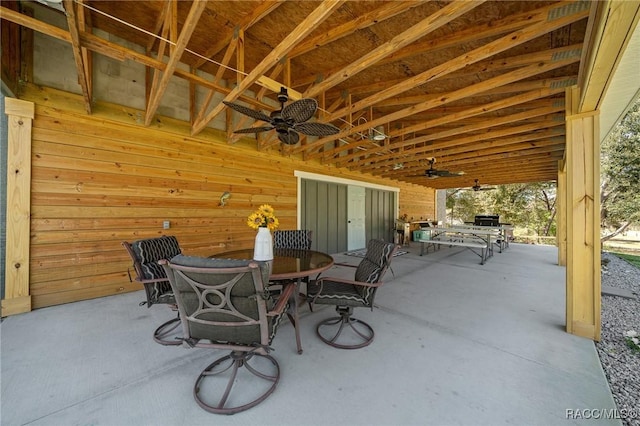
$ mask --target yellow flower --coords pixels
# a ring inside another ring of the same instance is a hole
[[[260,227],[267,227],[271,230],[276,229],[279,225],[279,221],[275,216],[273,207],[267,204],[264,204],[259,207],[257,211],[251,214],[247,219],[247,225],[253,229],[257,229]]]
[[[266,205],[261,205],[258,210],[260,212],[266,217],[269,217],[274,216],[274,210],[272,206],[265,204]]]

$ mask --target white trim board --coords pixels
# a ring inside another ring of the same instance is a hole
[[[400,193],[400,188],[366,182],[355,180],[319,174],[301,171],[294,171],[294,175],[300,179],[306,179],[336,183],[344,184],[347,185],[360,186],[368,188],[383,190],[396,192]]]

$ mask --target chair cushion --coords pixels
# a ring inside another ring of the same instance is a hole
[[[324,279],[322,282],[322,293],[317,296],[314,300],[314,303],[319,304],[325,304],[345,306],[369,306],[363,296],[359,286],[332,281],[328,279]],[[309,293],[314,296],[317,292],[312,288],[317,285],[313,282],[309,284]]]
[[[274,248],[303,249],[311,249],[311,244],[310,231],[306,230],[278,230],[274,232]]]
[[[163,236],[158,238],[139,240],[130,244],[140,263],[143,275],[141,279],[147,280],[152,279],[166,278],[166,274],[164,270],[157,262],[162,259],[170,259],[181,253],[181,250],[176,236]]]
[[[231,343],[243,345],[266,343],[261,341],[259,325],[227,326],[213,326],[198,321],[233,322],[242,321],[231,312],[235,311],[256,320],[260,319],[256,297],[261,297],[265,299],[267,312],[274,306],[274,300],[266,294],[256,296],[256,286],[250,273],[241,277],[228,293],[226,290],[217,291],[208,290],[206,295],[207,305],[212,307],[224,309],[213,312],[203,312],[199,313],[196,320],[188,320],[189,338],[210,340],[214,343]],[[246,266],[255,261],[251,260],[208,258],[179,255],[171,259],[171,263],[184,266],[207,268],[229,268]],[[197,294],[185,279],[176,274],[175,279],[176,290],[180,296],[178,303],[182,303],[187,318],[202,307]],[[209,286],[221,285],[232,278],[236,274],[211,274],[192,272],[187,272],[187,277]],[[276,328],[282,317],[268,318],[269,343],[274,336]],[[263,282],[268,282],[269,268],[266,262],[257,262],[260,266]],[[234,308],[230,308],[226,298]]]

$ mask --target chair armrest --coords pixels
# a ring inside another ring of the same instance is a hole
[[[356,268],[359,266],[357,265],[356,265],[345,263],[334,263],[333,266],[342,266]]]
[[[290,299],[294,294],[296,290],[297,286],[295,282],[290,282],[285,284],[284,283],[284,288],[272,310],[267,313],[268,316],[276,316],[281,314],[285,310],[288,303]]]
[[[355,285],[366,287],[379,287],[383,285],[383,282],[373,283],[362,282],[358,281],[341,278],[331,277],[323,277],[316,281],[318,285],[322,286],[324,280],[328,280],[339,283]]]

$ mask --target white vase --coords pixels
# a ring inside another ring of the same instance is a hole
[[[263,261],[268,261],[273,260],[273,242],[272,235],[270,231],[267,227],[259,227],[258,232],[255,239],[254,254],[254,260]]]

